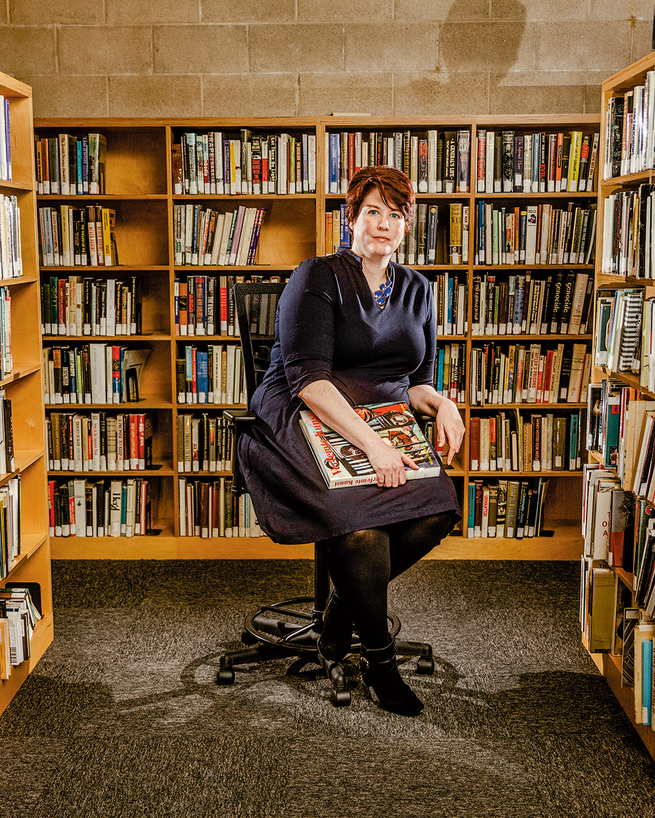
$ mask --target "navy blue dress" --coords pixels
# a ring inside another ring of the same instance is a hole
[[[360,257],[343,248],[335,255],[307,260],[295,269],[279,301],[271,365],[250,404],[258,419],[252,433],[242,436],[238,453],[243,474],[261,527],[276,543],[311,543],[354,531],[459,509],[453,484],[443,469],[439,477],[408,481],[398,488],[379,488],[377,484],[328,490],[299,427],[299,410],[306,407],[297,394],[311,382],[324,379],[332,382],[352,405],[392,401],[408,401],[408,387],[433,383],[436,335],[432,293],[428,281],[412,269],[392,263],[393,290],[384,310],[377,307],[363,271]]]

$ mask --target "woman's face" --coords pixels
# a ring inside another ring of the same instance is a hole
[[[398,247],[405,233],[405,220],[402,212],[394,207],[387,206],[382,199],[378,190],[374,188],[366,197],[355,222],[350,225],[353,232],[352,251],[359,256],[369,259],[382,261],[384,257],[389,258]]]

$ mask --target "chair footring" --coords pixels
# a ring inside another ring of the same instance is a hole
[[[350,704],[351,698],[342,664],[322,657],[317,645],[322,623],[322,612],[311,609],[312,598],[300,597],[271,605],[261,606],[247,615],[243,634],[248,636],[245,648],[227,651],[220,656],[217,685],[232,685],[235,680],[234,667],[281,659],[290,658],[314,662],[322,667],[331,686],[331,701],[334,706],[345,706]],[[416,672],[431,675],[434,671],[434,661],[432,648],[429,644],[395,639],[395,652],[398,657],[417,657]],[[399,619],[395,614],[389,613],[389,631],[395,638],[402,627]],[[353,633],[350,653],[358,655],[361,651],[361,645],[357,633]],[[295,605],[304,605],[305,609],[293,610]]]

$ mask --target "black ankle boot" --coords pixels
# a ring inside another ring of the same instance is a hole
[[[318,640],[318,645],[322,658],[337,663],[341,662],[350,651],[352,636],[352,621],[344,603],[333,589],[329,597],[323,620],[323,628]]]
[[[400,676],[396,661],[394,640],[388,645],[383,648],[370,650],[363,647],[360,662],[364,683],[375,691],[381,708],[400,715],[411,716],[417,716],[423,711],[424,705]]]

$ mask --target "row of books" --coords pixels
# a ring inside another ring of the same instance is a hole
[[[219,471],[229,471],[231,467],[232,449],[232,434],[227,421],[223,416],[212,416],[204,411],[200,417],[184,413],[177,414],[177,471],[189,473],[204,471],[212,473]]]
[[[468,505],[467,532],[469,537],[522,539],[544,535],[543,509],[549,480],[545,478],[532,478],[520,480],[504,479],[484,480],[480,477],[468,482]]]
[[[235,344],[214,345],[210,344],[204,350],[191,345],[182,345],[183,357],[176,358],[176,381],[178,404],[240,404],[246,402],[246,390],[241,347]]]
[[[622,600],[622,589],[618,586],[613,598],[618,601],[615,609],[621,618],[614,618],[615,631],[620,627],[620,637],[613,640],[618,649],[610,650],[621,656],[622,676],[622,686],[634,688],[634,723],[649,726],[655,731],[655,722],[653,716],[653,680],[655,676],[655,666],[653,652],[653,641],[655,637],[655,623],[652,618],[638,608],[631,607],[627,598]],[[601,569],[593,569],[600,573]]]
[[[633,493],[624,480],[623,485],[616,471],[598,463],[590,463],[583,466],[583,506],[582,531],[584,538],[584,553],[582,557],[580,618],[582,631],[592,651],[605,651],[620,658],[621,686],[634,688],[634,714],[636,723],[653,726],[652,697],[653,662],[652,647],[655,625],[652,618],[655,613],[655,508],[650,501]],[[625,580],[607,566],[623,568],[628,575]],[[632,584],[627,580],[632,573]]]
[[[110,414],[104,411],[85,414],[70,412],[51,412],[46,417],[46,433],[48,456],[48,470],[53,471],[100,472],[145,470],[153,467],[152,454],[153,422],[148,413]]]
[[[594,191],[594,176],[598,159],[599,133],[584,134],[580,131],[549,133],[517,133],[513,130],[493,131],[479,128],[477,132],[476,148],[477,168],[477,193],[504,193],[590,192]]]
[[[635,518],[636,542],[626,538],[620,557],[612,556],[612,546],[610,541],[610,557],[605,556],[605,550],[598,551],[598,542],[589,541],[588,555],[596,559],[603,559],[614,565],[620,565],[635,573],[636,582],[644,547],[643,542],[645,520],[642,515],[652,516],[651,504],[655,499],[655,401],[641,398],[637,389],[606,378],[602,383],[590,385],[587,433],[587,449],[599,452],[601,462],[587,465],[585,470],[587,490],[585,496],[585,508],[588,504],[592,515],[597,494],[605,490],[621,490],[628,504],[624,509],[629,524]],[[583,507],[583,521],[587,512]],[[604,482],[594,485],[599,480]]]
[[[8,181],[11,181],[13,177],[12,168],[11,143],[10,110],[10,103],[8,98],[0,94],[0,179]]]
[[[598,366],[605,366],[610,370],[616,372],[631,372],[641,377],[646,387],[655,376],[655,365],[650,373],[650,347],[653,328],[651,317],[652,299],[645,299],[645,290],[639,286],[634,288],[600,289],[596,290],[596,310],[594,364]]]
[[[15,456],[12,415],[12,401],[7,398],[5,389],[0,389],[0,474],[12,473],[15,469]]]
[[[464,402],[466,385],[466,343],[443,343],[438,345],[435,361],[434,387],[439,394],[456,402]]]
[[[137,275],[125,280],[115,279],[100,279],[71,275],[67,277],[50,276],[41,283],[41,303],[42,331],[44,335],[61,336],[93,336],[140,335],[142,331],[142,309],[141,278]]]
[[[615,470],[623,488],[642,496],[655,496],[655,436],[653,430],[655,419],[655,401],[644,397],[633,387],[627,386],[622,382],[607,378],[599,383],[590,384],[588,392],[587,437],[587,450],[598,452],[604,466]]]
[[[283,279],[276,274],[265,278],[260,275],[228,275],[224,276],[187,276],[187,280],[176,278],[175,283],[174,307],[175,313],[175,334],[179,336],[225,335],[238,336],[239,330],[232,293],[234,283],[279,282]],[[250,295],[246,297],[246,310],[251,319],[251,335],[272,335],[278,296],[273,293],[263,293],[259,295]]]
[[[12,373],[13,369],[12,332],[11,291],[9,287],[0,287],[0,381]]]
[[[583,505],[582,532],[584,539],[584,555],[595,562],[602,561],[612,566],[624,567],[627,562],[633,563],[634,549],[624,562],[624,552],[631,548],[630,538],[634,533],[634,496],[624,490],[616,473],[598,463],[587,463],[583,469]]]
[[[79,477],[69,480],[48,480],[49,514],[49,532],[51,537],[130,537],[156,533],[152,527],[154,498],[153,489],[156,483],[145,478],[93,479]]]
[[[625,423],[626,435],[635,445],[631,452],[633,460],[632,469],[624,470],[623,474],[617,473],[617,478],[622,486],[636,495],[646,498],[651,502],[655,501],[655,401],[630,401],[631,407],[629,411],[636,420],[634,432],[630,434],[631,428]],[[618,441],[615,446],[616,454],[614,458],[610,458],[610,466],[615,466],[614,460],[619,461],[623,454],[621,445]],[[607,432],[607,448],[611,452],[613,441],[611,427]]]
[[[332,253],[336,253],[339,247],[344,247],[349,248],[351,245],[351,236],[346,217],[346,205],[342,204],[337,208],[325,212],[325,224],[326,250],[328,254]],[[396,260],[395,255],[391,259]]]
[[[607,652],[620,658],[621,686],[634,688],[634,723],[653,726],[652,697],[653,663],[652,644],[655,633],[655,623],[652,618],[655,611],[655,509],[641,498],[635,498],[612,483],[612,473],[599,467],[587,474],[585,488],[585,553],[582,558],[580,619],[582,631],[588,641],[590,650]],[[622,567],[633,575],[632,588],[607,565]]]
[[[174,204],[174,233],[175,265],[180,266],[188,265],[197,266],[249,266],[256,263],[261,228],[266,212],[266,208],[260,208],[240,206],[233,211],[223,212],[192,204]]]
[[[654,137],[655,119],[655,70],[646,72],[645,82],[626,91],[623,96],[617,95],[610,98],[605,115],[605,137],[606,149],[604,161],[603,178],[607,179],[644,171],[655,167],[655,141]]]
[[[105,194],[105,171],[107,151],[107,139],[105,134],[95,133],[76,135],[62,133],[52,137],[35,137],[35,174],[39,194],[68,195]]]
[[[22,584],[18,583],[9,583],[0,590],[0,679],[8,679],[11,673],[11,668],[19,665],[31,657],[31,643],[34,631],[41,615],[32,597],[32,591],[36,592],[40,595],[40,587],[35,583]]]
[[[655,234],[655,209],[654,205],[655,185],[643,183],[635,190],[618,191],[610,194],[605,200],[603,226],[603,249],[601,267],[603,273],[631,276],[649,279],[655,278],[655,251],[653,245],[653,238]]]
[[[599,383],[589,383],[587,394],[587,413],[586,446],[589,451],[594,451],[599,453],[605,466],[616,468],[622,478],[627,469],[631,474],[635,441],[633,425],[637,423],[637,409],[639,404],[632,401],[637,392],[631,388],[626,388],[619,382],[606,379]],[[629,433],[627,417],[631,403],[632,407]],[[626,459],[627,443],[629,443],[630,457]],[[621,456],[618,447],[622,445],[623,449]]]
[[[234,329],[235,324],[234,307],[231,292],[235,277],[221,276],[206,276],[202,275],[174,279],[174,315],[176,336],[202,336],[218,334],[228,334],[228,323]]]
[[[93,343],[77,346],[51,346],[43,348],[43,369],[45,400],[46,404],[114,404],[139,401],[139,384],[142,372],[150,352],[150,348],[130,348],[120,345]]]
[[[184,477],[179,477],[179,506],[178,513],[180,536],[208,538],[217,537],[257,537],[264,536],[258,524],[249,494],[245,493],[236,498],[231,494],[232,477],[226,476],[211,481],[203,480],[190,480]]]
[[[392,258],[396,262],[413,267],[441,263],[439,247],[439,205],[435,203],[418,202],[414,219]],[[445,255],[445,262],[455,265],[468,263],[470,206],[452,202],[449,206],[448,235],[444,237]],[[344,204],[326,213],[326,239],[331,252],[336,252],[338,247],[351,247],[351,238],[346,219]]]
[[[633,525],[629,516],[626,523],[624,538],[634,538],[633,561],[633,588],[635,605],[644,611],[646,615],[651,618],[655,615],[655,527],[653,505],[642,498],[638,498],[634,509],[629,511],[635,516]]]
[[[582,410],[564,415],[530,413],[524,416],[519,410],[513,412],[501,412],[494,415],[471,415],[469,430],[470,471],[526,472],[579,470],[581,466],[584,435],[581,431]]]
[[[476,204],[474,264],[487,265],[546,265],[593,264],[595,241],[596,216],[597,208],[595,203],[583,207],[570,201],[566,208],[558,208],[549,203],[512,207],[479,200]]]
[[[474,272],[472,284],[472,335],[477,336],[485,335],[554,334],[584,335],[588,332],[594,282],[592,273],[560,270],[556,272],[535,274],[530,271],[505,277],[491,272]]]
[[[586,402],[592,356],[585,344],[567,344],[562,342],[554,346],[546,346],[539,343],[526,344],[486,344],[482,347],[474,347],[471,352],[469,391],[470,406],[481,406],[513,403],[542,404]]]
[[[0,579],[7,577],[14,561],[21,554],[21,479],[18,475],[6,481],[0,488]],[[0,618],[2,615],[2,606],[0,601]]]
[[[438,244],[439,206],[435,203],[418,202],[414,219],[409,231],[403,238],[396,252],[396,259],[399,263],[411,266],[436,264],[440,262]],[[449,206],[449,217],[447,221],[448,233],[444,238],[445,263],[456,265],[468,262],[469,230],[469,206],[452,202]]]
[[[329,132],[325,134],[326,178],[326,193],[345,194],[350,180],[356,171],[365,166],[389,165],[404,171],[411,180],[415,191],[419,193],[468,193],[470,181],[470,161],[471,135],[469,129],[431,130],[420,132],[402,131],[388,132]]]
[[[23,269],[21,243],[20,211],[17,196],[0,194],[0,279],[8,279],[23,276]]]
[[[202,133],[187,132],[181,135],[180,142],[172,145],[173,190],[175,195],[198,195],[207,194],[227,195],[252,194],[259,195],[316,193],[316,136],[310,133],[295,133],[264,134],[241,128],[239,135],[213,131]]]
[[[435,276],[432,287],[434,301],[438,336],[463,335],[468,331],[468,290],[466,276],[456,272],[446,271]]]
[[[98,205],[90,205],[83,207],[62,204],[58,206],[43,206],[38,208],[39,244],[40,261],[42,266],[115,266],[119,263],[115,229],[116,221],[116,210]]]

